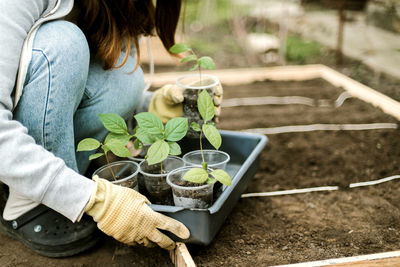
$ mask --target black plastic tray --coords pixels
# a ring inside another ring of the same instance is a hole
[[[259,165],[259,155],[266,144],[268,139],[263,135],[229,131],[221,131],[222,139],[222,145],[220,150],[228,153],[231,158],[226,170],[232,176],[232,185],[226,188],[209,209],[188,209],[174,206],[158,205],[151,204],[153,210],[160,212],[181,222],[187,226],[191,233],[190,238],[185,240],[174,238],[177,241],[181,241],[188,243],[202,245],[209,245],[234,207],[250,181],[254,176],[258,169]]]

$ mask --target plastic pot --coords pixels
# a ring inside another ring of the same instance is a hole
[[[227,165],[230,160],[230,155],[225,152],[218,150],[203,150],[204,159],[207,164],[208,168],[215,169],[221,169],[226,170]],[[185,164],[185,166],[201,166],[202,161],[201,150],[197,150],[186,153],[183,157]],[[222,183],[217,182],[214,187],[214,198],[217,199],[224,190],[225,190],[227,186],[220,184]]]
[[[166,179],[167,175],[172,171],[185,165],[181,158],[174,156],[168,156],[162,163],[163,172],[161,174],[161,163],[150,165],[149,166],[147,161],[142,161],[140,164],[140,171],[139,175],[144,182],[145,190],[144,194],[148,196],[150,201],[154,204],[168,205],[172,204],[172,196],[171,187],[167,184]]]
[[[128,160],[124,161],[118,161],[107,164],[97,169],[92,175],[98,175],[99,177],[107,180],[114,184],[134,189],[134,190],[139,191],[137,178],[139,170],[139,164],[133,161]]]
[[[219,83],[219,79],[215,76],[204,74],[201,75],[201,83],[199,74],[190,74],[179,77],[176,81],[176,85],[184,89],[183,93],[184,97],[183,106],[183,116],[187,118],[189,125],[194,121],[200,124],[202,124],[203,121],[197,107],[197,103],[198,95],[201,91],[205,89],[209,93],[212,98],[216,87]],[[191,129],[189,129],[186,137],[193,138],[199,138],[199,133]]]
[[[145,157],[150,146],[151,145],[144,145],[140,153],[134,157],[128,157],[129,160],[132,160],[138,163],[139,164],[146,159],[145,158]],[[143,176],[139,174],[138,176],[138,180],[139,192],[146,194],[147,192],[146,190]]]
[[[225,152],[218,150],[203,150],[204,159],[207,163],[209,168],[216,169],[221,169],[225,170],[228,162],[229,162],[230,158],[229,154]],[[202,157],[201,150],[196,150],[187,153],[181,158],[185,161],[185,166],[202,166]]]
[[[186,172],[193,168],[193,166],[186,166],[175,170],[169,173],[167,177],[167,183],[171,186],[172,190],[174,204],[181,207],[188,208],[205,209],[211,206],[213,201],[213,190],[214,184],[210,184],[196,185],[185,180],[183,178]]]

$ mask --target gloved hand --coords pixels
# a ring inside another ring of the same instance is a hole
[[[132,189],[115,185],[104,179],[94,176],[93,179],[96,183],[96,187],[84,211],[91,216],[97,224],[98,228],[106,234],[113,237],[119,241],[130,245],[139,244],[150,247],[156,243],[161,247],[170,250],[175,248],[175,242],[158,230],[160,229],[169,231],[184,240],[190,236],[189,230],[181,223],[173,219],[152,210],[148,205],[150,202],[144,196]]]
[[[182,103],[184,100],[183,92],[184,88],[172,84],[168,84],[155,91],[151,99],[149,107],[149,111],[157,115],[162,121],[164,123],[173,118],[182,116]],[[221,111],[221,105],[223,97],[223,89],[220,83],[215,88],[213,97],[215,108],[215,122],[218,122]]]

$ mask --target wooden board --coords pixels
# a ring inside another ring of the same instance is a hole
[[[172,261],[173,264],[177,267],[194,267],[196,266],[185,244],[177,241],[175,250],[171,251],[170,253],[170,257]]]
[[[389,252],[372,254],[350,257],[331,259],[316,261],[293,264],[285,265],[279,265],[279,267],[314,267],[318,266],[341,267],[346,266],[359,267],[363,266],[367,267],[400,266],[400,251],[392,251],[394,252]]]

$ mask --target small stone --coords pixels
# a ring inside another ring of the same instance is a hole
[[[315,204],[314,204],[310,202],[308,202],[307,205],[307,207],[314,209],[316,207]]]
[[[245,243],[243,239],[238,239],[236,242],[240,244],[244,244]]]

